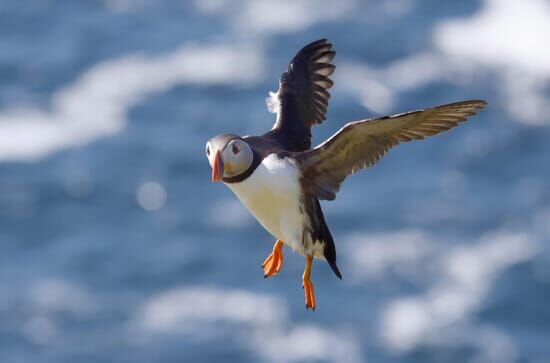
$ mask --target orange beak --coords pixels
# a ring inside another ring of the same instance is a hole
[[[222,160],[221,159],[220,153],[221,152],[217,151],[214,157],[214,159],[212,169],[212,182],[218,182],[222,181],[223,176],[224,172],[224,165]]]

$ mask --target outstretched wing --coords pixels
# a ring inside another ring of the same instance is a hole
[[[286,145],[290,151],[301,151],[311,148],[311,126],[322,122],[325,118],[330,96],[328,90],[333,84],[329,77],[336,67],[330,63],[335,55],[331,45],[325,38],[309,44],[301,49],[291,61],[286,72],[281,76],[277,93],[271,93],[271,100],[268,98],[268,106],[277,113],[276,121],[271,132],[282,136],[288,145]]]
[[[317,147],[297,154],[296,158],[302,167],[302,184],[320,199],[333,200],[342,183],[347,176],[374,164],[392,147],[402,142],[423,139],[428,136],[435,135],[452,128],[464,121],[478,110],[486,105],[486,101],[476,100],[471,100],[444,105],[406,113],[348,123],[333,136]]]

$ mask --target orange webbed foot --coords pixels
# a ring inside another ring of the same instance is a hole
[[[310,280],[311,269],[312,261],[312,256],[306,256],[306,265],[302,277],[302,285],[304,290],[305,300],[306,309],[311,309],[314,311],[316,307],[314,292],[313,285]]]
[[[281,240],[277,240],[274,245],[272,252],[264,261],[262,266],[264,273],[264,278],[276,275],[279,272],[282,265],[283,258],[282,247],[283,243]]]

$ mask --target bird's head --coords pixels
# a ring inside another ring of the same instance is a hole
[[[212,138],[207,142],[205,151],[212,170],[212,182],[222,181],[224,177],[232,177],[237,176],[245,172],[252,165],[254,156],[250,145],[237,135],[231,134],[222,134]]]

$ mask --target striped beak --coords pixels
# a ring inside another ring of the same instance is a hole
[[[219,151],[217,151],[214,157],[214,159],[212,167],[212,182],[218,182],[222,181],[223,176],[224,172],[224,164],[222,159],[221,161],[221,155]]]

